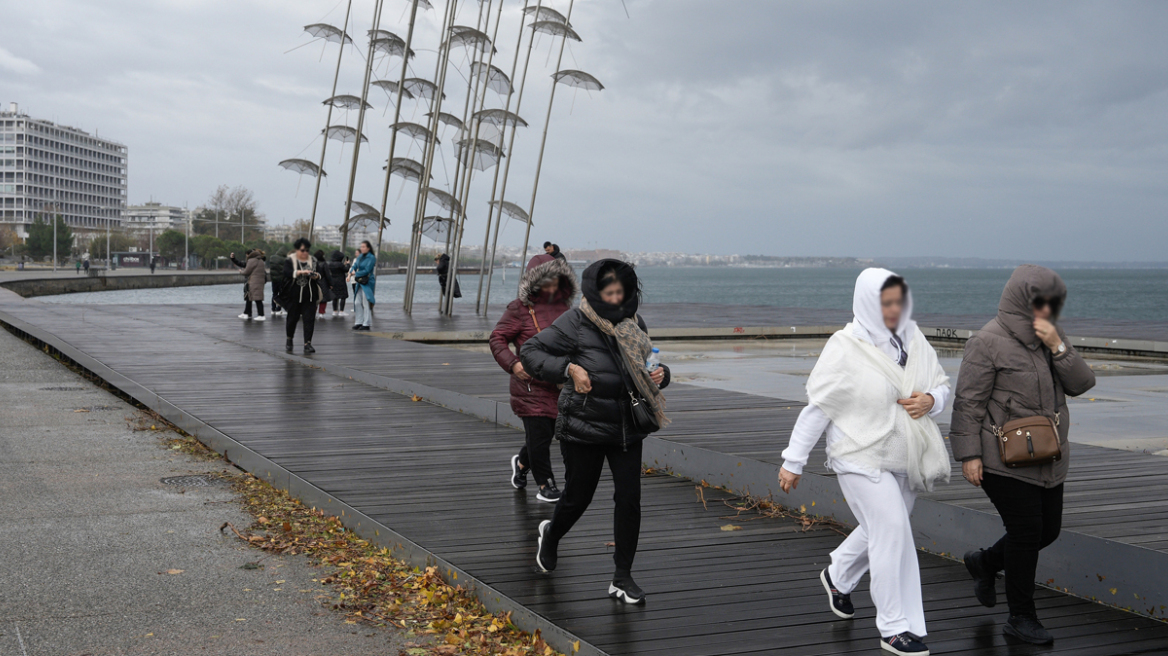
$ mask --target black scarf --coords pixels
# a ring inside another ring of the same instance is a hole
[[[637,276],[632,265],[616,259],[604,259],[591,264],[582,274],[582,294],[597,315],[615,324],[625,319],[635,316],[639,308],[640,296]],[[613,268],[625,291],[624,300],[620,306],[607,303],[601,299],[598,279],[602,270]]]

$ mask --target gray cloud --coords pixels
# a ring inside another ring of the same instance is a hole
[[[594,73],[608,87],[601,93],[556,92],[533,239],[642,250],[838,255],[1050,256],[1041,259],[1161,260],[1168,237],[1167,59],[1168,6],[1156,2],[896,3],[628,0],[630,20],[616,0],[578,1],[572,19],[585,42],[571,45],[563,65]],[[308,40],[299,29],[308,22],[343,20],[343,3],[42,0],[10,6],[0,30],[0,89],[31,112],[119,139],[130,146],[130,199],[197,204],[221,183],[249,185],[272,222],[290,221],[308,214],[312,182],[275,167],[281,158],[317,155],[336,47],[313,44],[285,53]],[[521,114],[533,124],[517,140],[508,199],[527,206],[555,57],[547,35],[538,39]],[[392,108],[379,90],[375,92],[357,198],[379,200]],[[340,220],[349,154],[331,143],[325,167],[330,173],[322,202],[324,222]],[[431,77],[439,13],[430,12],[419,29],[418,75]],[[406,239],[413,186],[391,188],[392,239]],[[507,0],[496,65],[510,70],[519,0]],[[481,242],[490,175],[478,174],[467,241]],[[350,49],[338,92],[359,93],[361,61]],[[406,1],[387,0],[382,27],[405,34]],[[353,2],[358,31],[368,29],[372,0]],[[460,23],[472,23],[479,3],[463,2]],[[453,90],[445,110],[462,113],[462,92]],[[521,242],[521,226],[510,225],[503,241]]]

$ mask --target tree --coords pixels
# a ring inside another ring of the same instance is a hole
[[[231,188],[222,184],[211,196],[206,204],[197,211],[192,228],[194,234],[216,235],[222,239],[239,239],[241,223],[244,229],[244,241],[263,240],[262,224],[263,214],[258,212],[253,192],[241,186]]]
[[[19,247],[21,244],[19,236],[15,230],[7,226],[0,226],[0,255],[6,252],[10,252],[15,247]]]
[[[200,235],[191,238],[190,243],[191,252],[201,258],[204,268],[211,268],[211,262],[219,257],[226,256],[228,252],[222,240],[218,239],[211,235]]]
[[[137,244],[136,239],[123,233],[117,232],[111,232],[109,241],[110,245],[109,253],[125,252]],[[89,242],[88,249],[91,258],[105,259],[107,252],[105,234],[99,234]]]
[[[26,247],[30,256],[36,259],[54,255],[53,238],[54,229],[52,224],[45,222],[39,213],[28,228],[28,237],[26,241]],[[57,244],[56,250],[58,258],[67,257],[71,252],[73,240],[72,230],[65,223],[63,217],[59,214],[55,216]]]
[[[167,229],[155,237],[155,247],[159,254],[171,261],[180,261],[183,257],[186,240],[184,233],[173,229]]]

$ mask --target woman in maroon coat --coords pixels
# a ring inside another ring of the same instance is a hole
[[[517,490],[526,488],[528,472],[533,472],[540,489],[537,499],[555,503],[561,497],[553,476],[550,455],[550,445],[554,435],[559,391],[557,386],[535,380],[525,371],[517,353],[527,340],[550,325],[571,307],[571,301],[579,289],[576,276],[567,262],[547,254],[538,254],[530,260],[521,282],[518,298],[510,303],[491,335],[490,346],[496,361],[511,375],[510,390],[512,411],[523,420],[526,435],[525,442],[518,455],[511,457],[512,484]]]

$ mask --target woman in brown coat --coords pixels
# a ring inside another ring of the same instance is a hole
[[[255,305],[257,314],[256,321],[265,321],[264,310],[264,291],[266,283],[266,255],[261,249],[255,249],[248,252],[245,265],[241,272],[246,281],[245,300],[245,312],[240,315],[240,319],[252,320],[252,305]]]
[[[1031,264],[1017,267],[1004,289],[996,318],[984,326],[966,345],[955,393],[950,439],[954,457],[962,463],[966,481],[983,488],[1003,520],[1007,534],[990,548],[965,554],[967,568],[976,581],[975,596],[987,608],[996,605],[995,575],[1004,569],[1010,617],[1003,629],[1007,635],[1035,644],[1048,644],[1054,640],[1038,620],[1033,597],[1039,551],[1057,539],[1061,528],[1063,485],[1069,468],[1070,446],[1068,439],[1070,419],[1065,397],[1082,395],[1096,384],[1093,371],[1067,342],[1064,331],[1055,324],[1066,297],[1066,284],[1053,270]],[[1062,456],[1059,460],[1041,465],[1006,467],[1000,456],[996,430],[1010,420],[1043,416],[1056,421]]]

